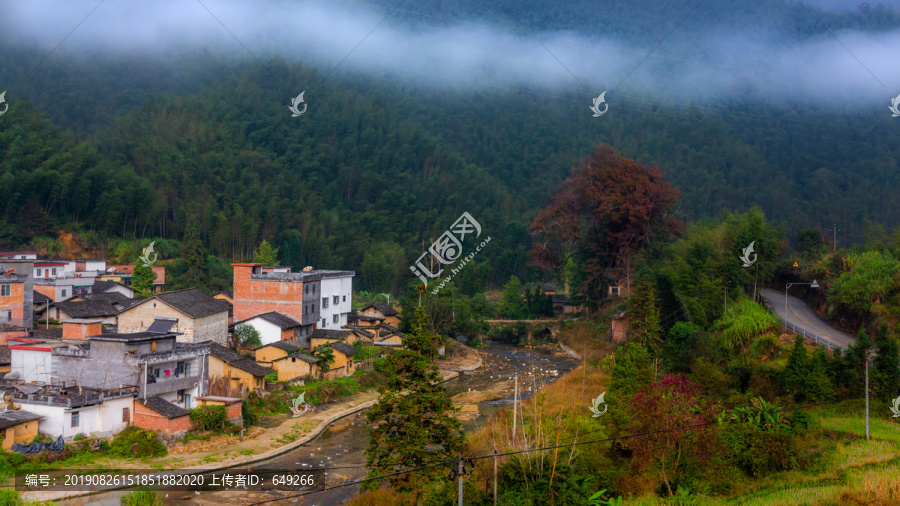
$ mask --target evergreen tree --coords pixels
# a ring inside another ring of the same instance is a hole
[[[204,284],[207,278],[206,269],[206,258],[200,236],[200,229],[199,224],[196,219],[190,219],[185,235],[182,241],[179,253],[186,266],[186,270],[184,276],[184,280],[191,286],[196,286]]]
[[[146,297],[151,295],[156,276],[152,268],[139,259],[135,263],[131,284],[131,288],[135,291],[135,296],[140,297]]]
[[[515,276],[511,276],[508,282],[504,287],[504,291],[500,305],[500,312],[504,318],[511,319],[524,319],[526,311],[525,301],[520,293],[521,287],[521,281]]]
[[[874,371],[869,370],[873,380],[872,384],[875,395],[884,400],[888,400],[900,394],[900,356],[898,356],[898,346],[896,340],[888,335],[886,327],[882,326],[875,340],[877,358]]]
[[[406,336],[404,348],[396,351],[388,357],[385,369],[390,375],[379,391],[382,395],[367,414],[368,423],[379,423],[371,432],[367,463],[370,477],[402,471],[423,466],[428,463],[456,457],[466,439],[459,420],[450,415],[456,410],[450,398],[439,384],[441,377],[434,363],[443,338],[428,331],[429,324],[422,308],[416,308],[414,329]],[[445,469],[438,466],[390,477],[391,483],[404,491],[416,489],[427,480],[443,473]],[[381,484],[381,480],[372,480],[363,486],[368,489],[377,489]]]
[[[787,364],[782,372],[782,385],[786,392],[791,393],[796,402],[802,402],[808,398],[807,383],[807,376],[809,368],[806,349],[803,343],[804,338],[798,335],[795,339],[793,348]]]
[[[279,265],[278,255],[279,251],[279,248],[273,248],[269,241],[263,240],[256,251],[253,252],[253,259],[254,263],[262,263],[263,265],[272,266]]]
[[[628,304],[628,310],[629,332],[631,340],[642,345],[652,352],[659,348],[662,331],[656,294],[652,280],[649,276],[642,276],[638,282]]]

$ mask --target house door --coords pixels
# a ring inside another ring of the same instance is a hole
[[[184,397],[185,409],[191,409],[191,395],[189,394],[185,394]]]

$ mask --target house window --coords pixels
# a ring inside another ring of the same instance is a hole
[[[183,389],[177,391],[177,397],[176,402],[183,402],[184,400],[184,396],[185,390]]]
[[[334,305],[338,305],[340,302],[340,298],[338,295],[334,295],[336,296],[333,296],[333,303]]]
[[[291,357],[292,364],[293,363],[297,362],[296,361],[296,358],[295,357]]]
[[[184,366],[184,373],[185,377],[190,377],[191,375],[191,365],[190,363],[186,363]]]
[[[67,291],[66,289],[62,289],[61,294],[62,298],[66,298],[67,296]]]
[[[325,296],[322,300],[322,304],[323,308],[328,308],[329,306],[329,299],[326,297]]]
[[[39,277],[42,275],[42,269],[38,268],[37,270],[36,268],[36,276]]]
[[[71,427],[78,427],[79,425],[79,421],[80,417],[79,412],[76,411],[71,413]]]
[[[185,363],[183,362],[177,362],[176,365],[175,373],[175,377],[179,377],[179,376],[184,374]]]
[[[57,272],[57,270],[56,268],[52,268],[51,270],[51,274],[52,276],[56,276]]]
[[[333,322],[334,324],[338,324],[340,320],[338,319],[340,318],[339,314],[335,314],[334,316],[333,314]]]
[[[344,295],[343,298],[343,302],[346,302],[346,295]]]
[[[11,290],[11,285],[7,284],[3,284],[5,285],[0,285],[0,296],[10,296]]]
[[[151,352],[155,352],[157,348],[157,341],[151,341]]]
[[[322,320],[322,327],[324,328],[326,325],[326,320],[324,317]]]
[[[0,311],[0,321],[5,322],[11,322],[12,320],[12,311],[10,310],[3,310],[5,311]]]
[[[130,411],[128,407],[124,407],[126,408],[123,408],[122,421],[123,423],[127,423],[130,422]]]

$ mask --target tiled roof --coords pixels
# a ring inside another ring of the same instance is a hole
[[[245,359],[240,361],[229,363],[232,367],[240,369],[251,374],[256,377],[263,377],[273,372],[273,370],[262,366],[250,359]]]
[[[385,323],[381,323],[380,327],[389,331],[393,333],[394,334],[402,336],[404,335],[403,333],[399,331],[399,329],[391,325]]]
[[[157,396],[152,396],[142,400],[137,401],[157,413],[170,419],[190,414],[190,412],[183,408],[161,398]]]
[[[348,356],[351,356],[359,352],[356,349],[342,342],[334,342],[327,345],[336,350],[341,352]]]
[[[110,290],[118,286],[126,287],[122,284],[114,281],[110,281],[94,280],[93,290],[94,294],[101,293],[106,293]]]
[[[64,302],[56,302],[50,306],[58,308],[67,314],[70,318],[88,318],[113,316],[121,312],[113,304],[107,301],[100,300],[96,301]]]
[[[252,318],[260,318],[279,327],[283,330],[301,326],[301,323],[283,314],[274,311],[258,315]]]
[[[347,330],[339,330],[319,329],[315,329],[309,336],[310,339],[316,339],[314,338],[325,339],[333,339],[342,341],[351,335],[351,332]]]
[[[246,357],[228,348],[211,341],[207,341],[210,346],[210,354],[229,364],[243,360],[246,360]]]
[[[314,364],[319,362],[319,359],[313,357],[301,352],[296,352],[296,353],[280,358],[275,361],[285,360],[288,358],[297,358],[302,360],[310,364]]]
[[[151,298],[157,298],[165,302],[176,309],[194,318],[199,318],[229,311],[228,310],[227,304],[197,289],[188,289],[179,291],[159,294]]]
[[[367,308],[363,308],[363,311],[371,307],[382,313],[383,315],[388,316],[394,316],[399,314],[391,305],[384,303],[378,303],[365,307]]]
[[[33,302],[36,303],[43,303],[54,300],[40,292],[33,290]]]
[[[539,283],[539,288],[543,291],[555,291],[556,289],[556,285],[554,284],[541,283],[540,285]]]
[[[28,421],[44,418],[43,416],[21,410],[12,410],[0,414],[0,429],[4,429],[10,427],[15,426]]]
[[[80,295],[84,300],[89,301],[100,301],[115,302],[127,300],[130,298],[119,292],[101,292],[99,293],[93,293]]]
[[[302,345],[294,341],[286,340],[278,341],[256,348],[256,350],[270,346],[275,347],[289,352],[299,351],[304,349]]]

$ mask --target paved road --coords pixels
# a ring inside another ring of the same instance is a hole
[[[845,349],[851,344],[855,343],[855,338],[832,327],[818,316],[802,299],[788,295],[787,300],[787,321],[796,326],[817,335],[821,338]],[[785,292],[768,289],[761,289],[760,294],[774,313],[780,317],[784,318],[785,308]]]

